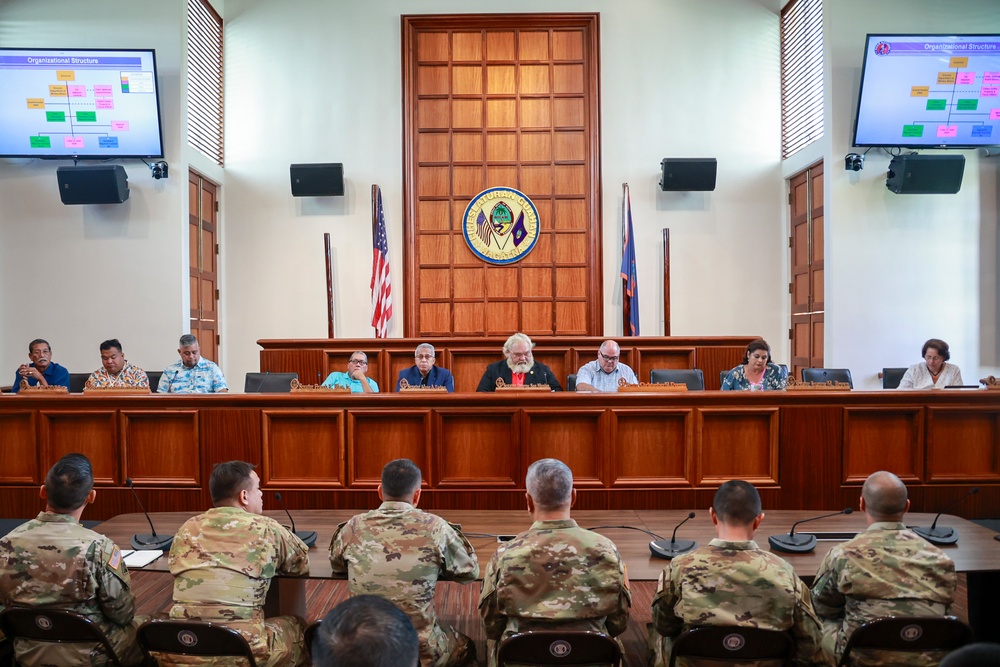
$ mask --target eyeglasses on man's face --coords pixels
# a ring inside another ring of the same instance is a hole
[[[368,365],[368,361],[364,359],[353,358],[348,362],[353,364],[362,365]]]
[[[611,356],[607,355],[600,351],[600,355],[602,359],[608,362],[616,362],[620,359],[620,355]]]

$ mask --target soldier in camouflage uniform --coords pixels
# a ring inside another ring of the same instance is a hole
[[[46,509],[34,519],[14,529],[0,541],[0,603],[5,607],[53,607],[81,614],[93,621],[104,631],[123,665],[139,665],[143,657],[135,640],[136,627],[146,619],[134,616],[135,602],[130,586],[130,576],[120,551],[110,538],[81,526],[79,521],[85,507],[95,499],[91,464],[83,454],[66,454],[50,469],[41,490],[41,497],[46,500]],[[82,664],[107,665],[107,655],[95,644],[61,644],[17,639],[15,643],[16,658],[22,666]]]
[[[398,605],[410,618],[420,638],[420,659],[422,667],[449,667],[475,661],[475,646],[468,637],[439,622],[435,613],[434,596],[437,580],[446,580],[469,584],[479,576],[479,565],[472,546],[461,533],[441,518],[416,508],[421,492],[421,470],[409,459],[397,459],[383,467],[378,493],[382,503],[378,509],[355,516],[336,530],[330,545],[330,561],[334,573],[349,576],[351,595],[371,594],[386,598]]]
[[[957,584],[954,563],[946,554],[905,527],[903,518],[910,505],[905,486],[897,476],[889,472],[881,471],[872,474],[863,485],[860,507],[866,516],[868,528],[851,540],[835,546],[824,559],[817,574],[812,591],[815,608],[823,622],[823,645],[839,659],[852,632],[865,622],[883,616],[942,616],[948,614],[954,599]],[[943,654],[933,652],[924,654],[882,653],[875,651],[852,652],[852,663],[856,665],[920,665],[937,664]]]
[[[543,629],[590,630],[617,637],[627,628],[631,599],[624,564],[614,544],[606,537],[579,527],[570,517],[570,510],[576,499],[571,470],[557,459],[541,459],[530,466],[526,475],[527,503],[533,522],[529,529],[498,548],[486,570],[479,606],[489,646],[489,666],[496,667],[499,641],[519,632]]]
[[[820,623],[811,604],[809,590],[798,577],[790,564],[773,554],[761,550],[752,539],[764,516],[759,495],[754,486],[742,480],[734,480],[723,484],[716,493],[710,513],[717,535],[706,547],[674,558],[660,576],[657,590],[652,602],[652,625],[650,635],[650,661],[657,667],[668,665],[673,640],[685,630],[697,625],[719,625],[753,627],[768,630],[790,631],[796,642],[795,664],[826,664],[820,645]]]
[[[305,665],[304,621],[294,615],[264,619],[263,604],[272,578],[277,575],[308,575],[308,549],[301,540],[273,519],[262,515],[262,494],[259,487],[260,480],[252,465],[239,460],[215,465],[210,480],[210,491],[215,507],[183,524],[174,539],[169,558],[170,571],[174,576],[173,605],[169,613],[171,618],[220,622],[239,631],[248,641],[260,667]],[[159,657],[160,664],[191,664],[204,665],[243,664],[243,660],[227,662],[217,658],[172,655]]]

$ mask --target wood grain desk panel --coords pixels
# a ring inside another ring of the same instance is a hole
[[[130,477],[151,511],[194,511],[211,505],[206,483],[216,462],[238,459],[259,464],[264,492],[282,491],[290,508],[315,509],[372,506],[382,464],[401,455],[414,459],[424,472],[423,507],[438,509],[522,509],[526,468],[537,457],[562,457],[576,471],[579,510],[707,507],[720,480],[746,478],[759,486],[766,507],[778,509],[838,509],[856,504],[861,481],[873,471],[888,468],[905,476],[914,512],[945,508],[974,485],[983,490],[952,511],[962,516],[1000,517],[1000,392],[891,392],[702,392],[661,394],[579,394],[571,393],[327,395],[275,394],[187,396],[0,396],[0,488],[0,517],[32,517],[38,510],[37,488],[47,470],[63,452],[82,451],[93,460],[99,495],[87,516],[99,520],[137,509],[124,480]]]

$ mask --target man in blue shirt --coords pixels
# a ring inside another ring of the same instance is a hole
[[[190,334],[180,336],[178,353],[181,360],[167,367],[161,376],[156,393],[227,393],[229,389],[223,374],[217,364],[201,357],[199,344],[197,338]]]
[[[351,355],[347,368],[347,372],[331,372],[321,385],[329,387],[347,387],[354,393],[379,393],[379,388],[376,381],[366,377],[368,362],[367,355],[362,351],[355,351]]]
[[[414,366],[401,370],[398,375],[396,391],[400,391],[402,380],[406,380],[409,386],[443,387],[449,392],[454,392],[454,378],[448,369],[440,368],[435,365],[435,347],[428,343],[421,343],[416,349],[414,354],[415,362]]]
[[[68,388],[70,383],[69,372],[65,367],[51,361],[52,352],[49,343],[43,339],[34,339],[29,345],[29,358],[32,363],[21,365],[16,374],[12,389],[13,394],[20,390],[20,383],[22,379],[26,380],[29,386],[51,386],[60,385]]]

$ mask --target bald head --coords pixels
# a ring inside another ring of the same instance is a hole
[[[865,505],[864,510],[871,517],[877,521],[896,521],[901,520],[907,509],[907,491],[905,485],[895,474],[885,471],[879,471],[869,476],[862,488],[862,497]]]

